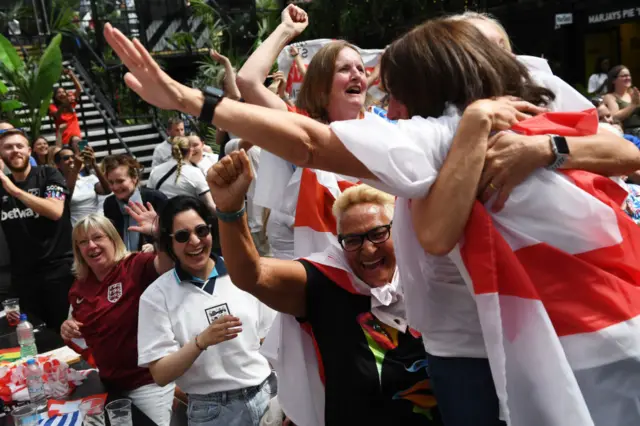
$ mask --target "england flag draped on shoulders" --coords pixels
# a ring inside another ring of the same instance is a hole
[[[501,416],[512,426],[628,426],[640,424],[640,228],[619,209],[627,194],[613,180],[584,172],[561,173],[542,169],[535,172],[513,191],[504,209],[496,214],[476,202],[461,241],[448,256],[462,275],[475,300],[488,356],[501,406]],[[437,292],[432,286],[434,271],[414,232],[410,212],[410,198],[426,197],[445,159],[459,121],[456,112],[438,119],[414,117],[394,125],[371,115],[364,120],[332,123],[332,129],[345,146],[376,175],[378,180],[366,183],[398,196],[394,218],[394,242],[402,287],[405,294],[409,324],[417,328],[427,320]],[[569,114],[552,114],[520,124],[518,131],[534,134],[586,135],[597,131],[597,116],[594,110]],[[583,110],[586,103],[563,88],[558,97],[563,103],[552,105],[552,109],[565,112]]]
[[[300,324],[295,317],[285,314],[278,314],[262,347],[261,351],[274,367],[278,375],[278,399],[286,415],[298,426],[324,426],[324,389],[322,367],[310,328]],[[339,262],[341,250],[336,237],[336,221],[332,213],[333,203],[342,191],[356,183],[354,179],[323,171],[298,168],[291,175],[282,204],[289,207],[295,194],[294,250],[296,258],[306,258],[316,264],[344,272],[338,275],[345,278],[336,283],[346,290],[354,293],[358,291],[351,281],[357,279],[349,269],[345,262]],[[297,194],[292,188],[298,189]],[[328,253],[322,253],[329,248]]]

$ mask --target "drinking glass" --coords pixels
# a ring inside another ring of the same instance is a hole
[[[11,413],[15,426],[37,426],[38,424],[39,416],[36,407],[30,404],[15,408]]]
[[[111,426],[132,426],[131,407],[131,401],[128,399],[119,399],[107,404],[105,408],[107,412]]]
[[[79,408],[80,412],[84,415],[83,426],[105,426],[104,403],[101,398],[94,398],[90,399],[85,399],[81,404]]]
[[[7,320],[10,326],[16,326],[19,322],[20,318],[20,314],[19,299],[17,298],[13,298],[11,299],[7,299],[2,302]]]

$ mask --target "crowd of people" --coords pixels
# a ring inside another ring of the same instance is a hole
[[[603,98],[589,100],[552,73],[544,59],[514,55],[505,28],[489,16],[471,13],[430,20],[403,35],[385,49],[375,70],[368,74],[357,47],[338,39],[327,44],[305,65],[290,44],[310,24],[304,10],[290,4],[283,12],[280,24],[237,71],[219,52],[210,55],[223,66],[219,93],[192,89],[169,78],[137,40],[131,41],[107,23],[104,37],[129,70],[124,81],[148,104],[190,115],[217,127],[218,156],[196,135],[187,135],[181,118],[168,121],[168,139],[155,147],[150,178],[143,186],[141,165],[131,155],[109,155],[99,165],[91,145],[84,144],[74,107],[83,89],[71,72],[76,91],[57,90],[49,113],[55,118],[57,141],[51,148],[45,138],[34,139],[7,123],[0,124],[0,155],[9,173],[0,173],[1,220],[12,287],[23,310],[36,316],[97,366],[105,386],[123,393],[158,425],[170,424],[174,398],[186,403],[189,425],[409,425],[484,426],[637,425],[640,421],[640,271],[633,245],[640,241],[640,190],[633,183],[640,166],[640,97],[627,68],[601,61],[588,89]],[[284,50],[305,78],[295,101],[288,97],[284,73],[270,74],[272,65]],[[538,311],[518,305],[517,299],[541,302],[541,327],[529,327]],[[510,246],[509,256],[488,262],[475,260]],[[589,351],[575,349],[577,339],[598,338]],[[375,84],[386,96],[375,101],[367,92]],[[543,121],[549,113],[563,113],[563,126],[557,118]],[[526,257],[530,245],[547,249]],[[599,295],[574,300],[575,292]],[[500,263],[519,266],[505,273]],[[532,117],[542,124],[527,128]]]

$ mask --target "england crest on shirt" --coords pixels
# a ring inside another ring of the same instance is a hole
[[[227,315],[231,315],[227,304],[225,303],[209,308],[205,309],[205,313],[206,313],[209,324],[213,323],[214,321],[223,316]]]
[[[122,283],[115,283],[117,284],[113,284],[108,287],[108,293],[107,297],[108,301],[112,303],[116,303],[122,296],[123,291],[122,290]]]

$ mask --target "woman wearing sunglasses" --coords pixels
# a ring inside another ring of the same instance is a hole
[[[138,308],[141,295],[160,275],[173,267],[173,263],[164,253],[130,253],[126,248],[116,229],[107,217],[97,214],[91,214],[79,220],[72,232],[75,279],[68,296],[72,310],[71,317],[61,326],[61,336],[68,344],[74,339],[83,339],[91,353],[99,370],[101,380],[109,390],[115,391],[132,400],[134,404],[158,425],[169,426],[175,385],[168,382],[162,387],[156,385],[148,369],[139,367],[137,350]],[[152,208],[150,213],[140,206],[131,205],[139,214],[141,227],[133,229],[138,232],[150,232],[155,214]],[[144,221],[144,210],[150,219]],[[77,350],[85,349],[83,344]]]
[[[79,155],[75,155],[74,151],[68,146],[63,147],[61,150],[54,154],[54,161],[56,166],[66,179],[70,195],[70,216],[72,227],[81,219],[91,213],[102,211],[99,201],[99,195],[108,195],[111,191],[105,176],[97,165],[95,154],[92,148],[88,144],[84,151]]]
[[[435,400],[431,393],[424,360],[426,356],[420,336],[406,325],[402,292],[398,286],[394,248],[391,236],[394,197],[365,185],[349,188],[338,197],[333,208],[339,234],[338,240],[342,249],[332,246],[323,252],[298,261],[279,260],[259,257],[243,214],[226,212],[243,212],[245,194],[252,180],[252,174],[246,152],[232,152],[209,170],[209,180],[213,198],[217,205],[223,253],[227,260],[227,267],[236,285],[278,311],[293,315],[311,327],[324,370],[325,399],[324,422],[318,423],[329,425],[391,424],[406,425],[440,425]],[[293,369],[278,370],[280,380],[308,381],[306,374],[294,374]],[[279,394],[279,401],[296,396]],[[295,423],[304,423],[300,419],[292,418]]]
[[[275,378],[267,361],[259,352],[261,342],[272,323],[275,313],[253,296],[237,288],[230,279],[223,259],[212,252],[211,226],[214,220],[211,212],[201,200],[187,196],[177,196],[168,201],[159,218],[159,246],[175,261],[175,268],[161,276],[143,294],[140,301],[138,337],[138,359],[140,367],[148,367],[156,383],[163,386],[174,381],[188,396],[188,416],[190,425],[257,426],[276,390]]]

